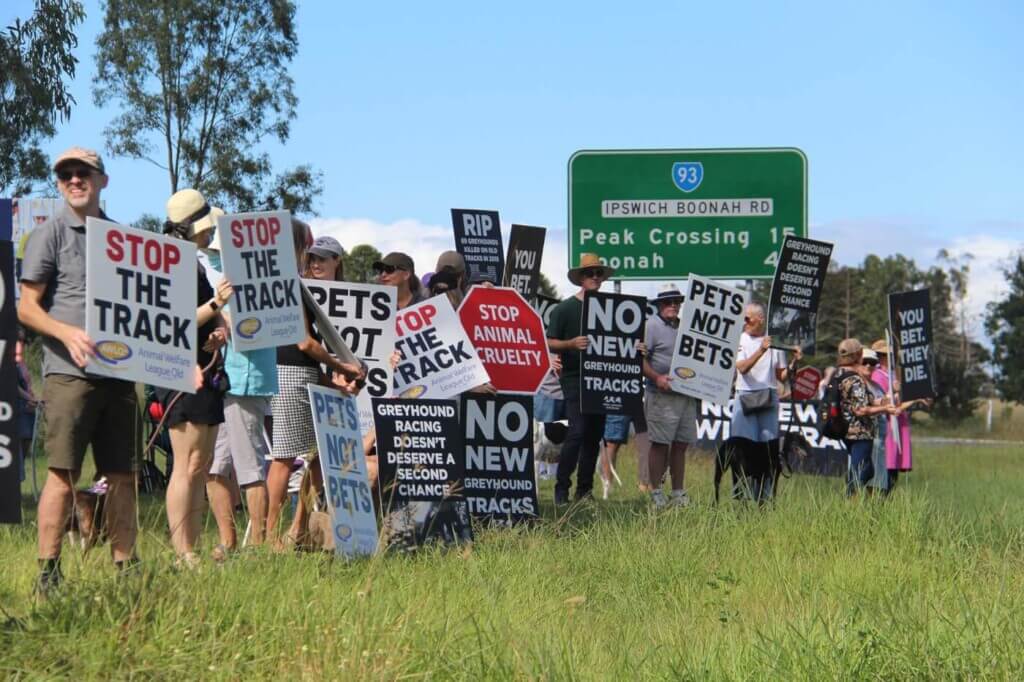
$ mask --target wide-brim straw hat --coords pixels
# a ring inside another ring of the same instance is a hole
[[[578,267],[569,269],[567,276],[570,282],[578,286],[582,284],[581,276],[582,270],[593,268],[600,268],[605,272],[604,279],[612,277],[616,270],[614,268],[602,263],[597,255],[592,253],[583,253],[580,257],[580,263]]]

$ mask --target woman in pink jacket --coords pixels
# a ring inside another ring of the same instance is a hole
[[[888,471],[888,492],[895,487],[900,472],[910,471],[912,467],[912,456],[909,413],[901,412],[897,417],[890,416],[885,438],[886,460],[886,467]],[[880,339],[872,344],[871,349],[878,353],[879,363],[872,373],[871,380],[888,394],[890,390],[890,365],[889,361],[890,351],[889,347],[885,340]],[[899,435],[899,442],[894,438],[893,429],[890,422],[895,418]],[[892,390],[895,396],[894,404],[900,404],[898,394],[898,380]]]

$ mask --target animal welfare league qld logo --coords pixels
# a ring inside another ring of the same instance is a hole
[[[672,179],[677,188],[683,192],[688,193],[697,189],[700,185],[703,179],[703,166],[701,162],[674,162],[672,169]]]

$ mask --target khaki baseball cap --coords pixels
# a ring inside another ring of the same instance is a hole
[[[863,347],[857,338],[850,338],[842,340],[838,347],[838,365],[849,364],[861,354]]]
[[[466,273],[466,264],[462,255],[456,251],[450,250],[441,253],[436,264],[435,271],[440,271],[446,267],[450,268],[458,275]]]
[[[77,146],[73,146],[66,150],[58,156],[53,165],[52,169],[56,172],[60,166],[66,163],[74,161],[82,163],[105,175],[105,168],[101,157],[96,151]]]

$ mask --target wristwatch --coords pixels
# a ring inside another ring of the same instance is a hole
[[[219,308],[220,307],[216,300],[216,298],[212,298],[208,303],[212,311],[216,312]]]

